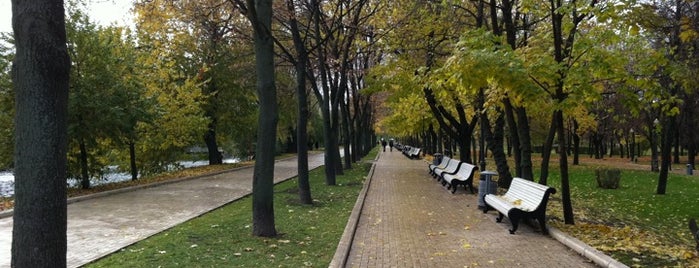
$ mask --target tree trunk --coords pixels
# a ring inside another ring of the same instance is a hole
[[[509,130],[510,138],[508,144],[508,148],[512,148],[514,158],[515,166],[515,177],[522,177],[522,169],[521,164],[522,162],[521,155],[520,137],[517,130],[517,124],[514,113],[514,109],[508,97],[503,100],[505,111],[506,119]]]
[[[253,201],[253,236],[272,237],[278,235],[275,228],[273,200],[274,173],[276,134],[278,116],[275,84],[274,55],[273,49],[274,44],[271,32],[272,0],[248,0],[249,18],[254,30],[255,56],[256,60],[257,90],[259,102],[259,110],[256,155],[256,159],[254,168],[252,197]]]
[[[315,43],[319,46],[317,50],[318,64],[318,70],[320,77],[320,83],[312,83],[315,95],[319,103],[320,108],[323,121],[324,150],[325,178],[326,185],[336,185],[336,174],[337,170],[336,166],[341,164],[336,162],[337,147],[332,138],[333,135],[331,101],[330,91],[328,83],[328,72],[326,68],[326,57],[324,49],[321,45],[323,42],[320,29],[321,21],[320,17],[322,13],[319,0],[314,0],[310,2],[312,4],[314,36]],[[316,81],[315,77],[310,81]]]
[[[486,138],[487,134],[486,133],[488,128],[490,128],[489,123],[487,120],[487,115],[483,112],[480,116],[486,119],[486,120],[480,120],[479,148],[478,147],[479,153],[479,167],[481,171],[487,170],[486,163]],[[478,111],[484,111],[484,105],[485,98],[483,89],[481,89],[478,97],[480,100],[478,106]]]
[[[220,151],[219,152],[219,147],[217,143],[216,134],[216,120],[212,118],[212,122],[209,125],[204,137],[205,142],[207,146],[208,153],[209,165],[219,165],[223,163],[223,157]],[[213,118],[214,114],[209,117]]]
[[[516,107],[515,110],[517,117],[517,132],[520,138],[519,142],[521,149],[521,177],[529,180],[533,180],[534,176],[533,174],[532,149],[531,137],[529,121],[525,107]]]
[[[580,145],[580,137],[577,133],[579,126],[577,120],[573,119],[572,141],[573,149],[573,165],[579,165],[579,159],[580,151],[579,153]]]
[[[673,135],[674,144],[673,142],[674,147],[673,154],[672,163],[676,164],[680,164],[681,147],[680,144],[680,132],[678,131],[674,131],[674,137]]]
[[[504,188],[509,188],[512,180],[512,175],[510,172],[506,154],[504,150],[504,129],[505,123],[504,114],[500,112],[495,122],[494,130],[492,132],[489,127],[486,130],[486,136],[488,147],[492,154],[495,161],[499,177],[498,182],[498,186]],[[490,125],[487,114],[484,114],[483,118],[487,123],[483,125]]]
[[[309,179],[308,154],[308,139],[307,128],[309,112],[308,105],[308,98],[306,88],[306,72],[308,57],[308,53],[301,37],[296,18],[293,0],[287,0],[287,11],[291,13],[289,24],[290,24],[294,46],[297,56],[297,61],[295,65],[296,71],[296,80],[297,86],[296,90],[298,106],[297,109],[298,114],[297,125],[297,163],[299,198],[300,203],[305,204],[313,204]]]
[[[651,171],[655,172],[659,172],[657,164],[658,162],[658,141],[657,128],[658,126],[652,122],[648,124],[651,126],[647,129],[649,129],[649,133],[651,150]],[[640,151],[639,154],[640,156]]]
[[[86,145],[83,137],[79,137],[79,160],[81,176],[80,180],[82,189],[89,189],[91,185],[90,180],[88,160],[88,155]]]
[[[574,224],[574,217],[570,192],[568,168],[567,155],[565,136],[565,129],[563,123],[563,111],[559,110],[554,113],[554,118],[558,134],[558,142],[559,146],[558,150],[559,154],[559,164],[561,180],[561,191],[563,207],[564,219],[565,224]]]
[[[16,100],[14,157],[15,163],[15,204],[13,218],[11,257],[11,267],[66,267],[67,239],[66,235],[67,221],[66,179],[67,173],[67,115],[69,84],[70,61],[67,51],[63,1],[28,1],[12,0],[13,25],[16,51],[12,73]]]
[[[675,121],[675,116],[667,116],[664,123],[666,123],[662,126],[661,141],[661,147],[660,151],[661,157],[661,163],[657,188],[656,193],[660,195],[666,194],[667,185],[672,153],[671,154],[674,137]]]
[[[331,140],[331,136],[332,132],[331,130],[330,121],[329,108],[325,107],[321,107],[321,112],[323,119],[324,150],[325,176],[325,181],[326,185],[336,185],[336,175],[335,160],[333,152],[333,148]],[[335,150],[338,148],[334,148]]]
[[[553,146],[554,137],[556,132],[556,127],[557,121],[555,117],[555,112],[553,117],[552,115],[551,127],[550,125],[549,131],[542,149],[541,176],[539,182],[540,184],[547,185],[547,182],[549,170],[549,163],[551,155],[551,151]]]
[[[344,172],[342,158],[340,154],[339,137],[340,132],[338,112],[333,112],[335,113],[331,113],[333,118],[333,125],[331,129],[331,143],[333,162],[335,167],[335,171],[336,175],[344,175]],[[338,106],[334,108],[339,108]]]
[[[130,167],[132,177],[132,181],[136,181],[138,178],[138,169],[136,161],[136,157],[135,142],[131,141],[130,141],[128,145],[129,145]]]
[[[350,117],[348,105],[345,101],[341,101],[340,105],[342,108],[342,132],[344,133],[343,137],[344,147],[343,145],[344,155],[344,165],[345,163],[344,169],[352,169],[352,160],[351,143],[351,139],[352,135],[350,131]]]

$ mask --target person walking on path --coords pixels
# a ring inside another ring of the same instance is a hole
[[[394,143],[393,139],[390,139],[389,142],[390,151],[392,152],[393,147]]]
[[[381,143],[383,151],[383,152],[387,151],[385,149],[387,144],[385,140],[385,139],[382,138],[381,141]]]

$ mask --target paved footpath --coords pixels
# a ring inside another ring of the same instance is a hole
[[[150,236],[238,199],[251,193],[253,168],[247,167],[212,175],[146,188],[82,200],[68,205],[68,246],[67,259],[68,267],[76,267],[90,262]],[[0,267],[10,267],[12,223],[12,217],[0,218]],[[275,182],[279,182],[296,176],[297,172],[296,157],[275,162]],[[309,169],[323,165],[323,154],[310,154],[309,159]]]
[[[508,233],[509,222],[496,223],[497,212],[484,213],[477,209],[477,195],[468,193],[460,187],[456,194],[452,194],[430,177],[427,170],[428,163],[423,160],[410,160],[395,150],[391,152],[384,152],[379,156],[359,219],[353,241],[349,243],[350,247],[345,267],[549,267],[597,267],[593,263],[549,236],[545,236],[526,224],[521,225],[515,236]]]

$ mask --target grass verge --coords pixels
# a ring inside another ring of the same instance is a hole
[[[276,185],[274,199],[276,228],[280,235],[274,238],[263,238],[252,236],[251,197],[246,197],[141,241],[86,266],[87,267],[327,267],[331,260],[355,202],[358,194],[362,188],[371,164],[363,162],[337,177],[337,186],[325,186],[322,167],[312,171],[310,177],[314,205],[303,205],[298,203],[297,182],[295,178]],[[375,148],[365,159],[374,159],[377,152]]]

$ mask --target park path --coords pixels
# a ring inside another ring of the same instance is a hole
[[[68,243],[67,261],[68,267],[77,267],[107,255],[129,245],[245,196],[251,194],[253,167],[246,167],[229,171],[136,190],[85,199],[68,205],[68,227],[67,231]],[[0,218],[0,267],[10,267],[11,253],[12,217]],[[297,173],[297,157],[276,161],[274,170],[275,183],[295,177]],[[323,165],[323,154],[309,154],[309,168],[312,169]]]
[[[346,244],[350,244],[345,267],[552,267],[597,267],[592,262],[551,237],[543,235],[528,225],[521,225],[515,236],[508,233],[509,222],[496,223],[497,212],[484,213],[477,209],[477,195],[468,193],[460,187],[456,194],[452,194],[430,176],[427,169],[428,163],[423,160],[410,160],[395,150],[381,153],[374,169],[352,241]]]

